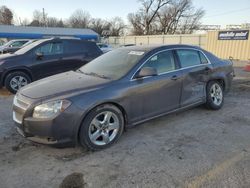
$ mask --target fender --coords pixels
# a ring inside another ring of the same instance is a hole
[[[33,79],[34,77],[32,73],[27,67],[23,66],[22,67],[18,67],[7,69],[9,70],[4,70],[0,81],[1,84],[0,85],[4,85],[4,82],[6,77],[9,73],[17,71],[21,71],[28,74],[30,77],[33,82]]]

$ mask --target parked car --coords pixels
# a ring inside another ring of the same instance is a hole
[[[124,47],[137,46],[134,44],[123,44],[125,45],[120,45],[120,47]]]
[[[34,40],[26,39],[19,39],[17,40],[12,40],[6,43],[0,47],[0,53],[3,54],[8,53],[12,53],[20,49],[26,45],[30,44],[30,43],[34,42]]]
[[[51,39],[43,39],[26,46],[12,54],[6,54],[0,56],[0,87],[5,86],[10,92],[15,93],[22,87],[33,81],[59,73],[78,69],[78,68],[102,54],[101,50],[97,47],[95,43],[78,39],[55,38]]]
[[[97,43],[98,47],[101,49],[103,53],[106,53],[112,50],[112,47],[110,45],[101,43]]]
[[[30,44],[36,41],[37,40],[30,40],[30,41],[19,47],[15,46],[17,47],[7,47],[3,49],[1,53],[4,54],[9,53],[13,53]]]
[[[18,132],[30,140],[41,143],[58,146],[64,146],[79,143],[83,146],[93,150],[98,150],[103,149],[111,145],[119,139],[125,127],[132,126],[163,115],[204,104],[210,109],[217,110],[223,106],[224,100],[224,93],[229,91],[233,77],[233,71],[232,62],[225,60],[221,60],[212,54],[198,47],[185,45],[169,45],[157,47],[129,47],[116,49],[99,57],[75,71],[71,71],[40,80],[29,85],[21,89],[16,95],[14,99],[13,110],[13,118],[16,123]]]

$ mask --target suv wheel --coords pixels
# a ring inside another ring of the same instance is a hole
[[[224,101],[224,93],[223,88],[219,82],[215,81],[210,81],[207,85],[207,97],[206,106],[210,109],[216,110],[220,109],[223,105]]]
[[[17,71],[18,72],[13,72],[8,74],[5,79],[5,86],[10,92],[14,94],[21,88],[25,86],[31,82],[31,80],[29,76],[23,72]]]
[[[106,104],[107,105],[102,105],[92,110],[86,117],[81,126],[79,134],[79,140],[81,145],[87,147],[87,149],[94,150],[99,150],[104,149],[108,147],[118,140],[122,133],[124,128],[124,120],[122,112],[115,106],[114,105]]]

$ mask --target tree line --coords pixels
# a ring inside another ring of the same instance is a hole
[[[123,19],[119,17],[115,17],[111,19],[107,20],[99,18],[92,18],[88,12],[81,9],[76,10],[70,15],[68,19],[63,20],[55,17],[50,17],[45,11],[35,10],[31,22],[28,19],[18,20],[18,25],[26,26],[49,27],[59,27],[82,28],[89,28],[101,35],[106,31],[109,31],[108,35],[115,36],[123,35],[125,31],[129,31],[129,34],[134,35],[142,35],[165,34],[175,34],[179,33],[183,34],[192,33],[200,27],[201,20],[205,13],[205,11],[201,8],[195,8],[191,0],[137,0],[141,4],[137,12],[127,14],[128,24],[126,25]],[[14,23],[14,16],[12,11],[7,6],[0,6],[0,24],[10,25]]]

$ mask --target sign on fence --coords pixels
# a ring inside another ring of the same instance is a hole
[[[218,36],[218,40],[248,40],[249,34],[249,30],[235,30],[233,31],[219,31]]]

